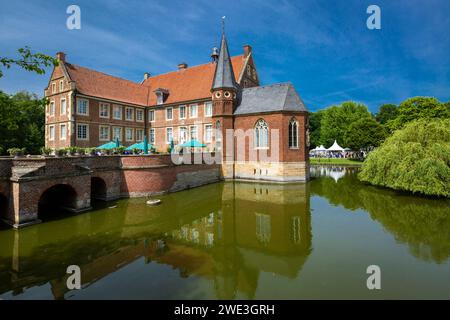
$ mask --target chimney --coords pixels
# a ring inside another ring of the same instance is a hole
[[[180,70],[189,68],[187,67],[189,66],[185,63],[181,63],[179,64],[178,65],[178,69]]]
[[[245,58],[249,56],[249,55],[252,51],[252,47],[251,46],[247,44],[247,45],[242,46],[244,47],[244,56]]]
[[[65,56],[66,56],[64,52],[57,52],[56,56],[57,60],[61,62],[65,62]]]
[[[151,77],[151,74],[149,72],[145,72],[144,75],[144,80],[146,80]]]

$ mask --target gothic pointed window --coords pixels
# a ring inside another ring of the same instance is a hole
[[[292,118],[289,123],[288,131],[289,129],[288,136],[288,140],[289,148],[294,148],[292,149],[298,148],[298,122],[293,118]]]
[[[254,139],[255,139],[254,144],[255,148],[268,148],[269,146],[268,141],[268,137],[269,129],[267,124],[263,119],[259,119],[255,126]]]

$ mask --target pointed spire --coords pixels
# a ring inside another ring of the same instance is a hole
[[[211,90],[224,88],[231,89],[237,89],[237,85],[234,74],[230,57],[227,43],[224,31],[222,37],[220,50],[219,57],[217,61],[215,73]]]

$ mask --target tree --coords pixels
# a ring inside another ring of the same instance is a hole
[[[310,112],[309,115],[309,123],[310,143],[310,148],[312,149],[320,145],[320,124],[323,113],[323,112],[324,111],[320,110],[316,112]]]
[[[436,98],[430,97],[415,97],[406,100],[399,105],[398,112],[398,116],[394,119],[388,121],[387,126],[392,130],[396,130],[401,128],[407,123],[411,121],[422,119],[428,119],[439,118],[443,119],[450,118],[450,106],[446,104],[440,102]]]
[[[360,180],[376,185],[425,195],[429,195],[450,197],[450,119],[421,119],[406,124],[404,128],[398,130],[379,147],[375,151],[371,152],[365,162],[359,175]]]
[[[371,147],[376,147],[380,145],[386,137],[386,132],[382,125],[380,124],[372,118],[362,118],[350,124],[350,125],[347,129],[344,136],[344,145],[349,148],[353,150],[368,149]]]
[[[385,104],[381,106],[380,105],[379,111],[376,115],[376,119],[380,124],[385,125],[388,121],[396,118],[398,114],[398,108],[396,105],[392,104]]]
[[[28,71],[34,72],[38,74],[45,74],[45,71],[44,67],[55,66],[59,64],[57,59],[41,53],[32,53],[29,47],[17,49],[21,57],[18,59],[9,58],[5,57],[0,57],[0,65],[8,69],[13,65],[16,65]],[[4,74],[0,68],[0,78]]]
[[[371,118],[372,116],[368,110],[367,106],[350,101],[349,102],[345,102],[338,106],[333,106],[324,110],[323,113],[320,124],[320,143],[329,146],[336,140],[340,144],[346,147],[344,139],[346,131],[351,124],[362,118]]]
[[[44,135],[45,111],[46,99],[40,99],[35,95],[25,92],[20,92],[12,96],[10,96],[0,91],[0,149],[4,153],[10,148],[16,147],[25,148],[28,153],[37,154],[40,152],[40,148],[44,145]]]

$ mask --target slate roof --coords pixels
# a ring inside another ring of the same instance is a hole
[[[220,89],[222,88],[237,89],[236,79],[233,70],[230,57],[227,43],[226,39],[225,34],[222,35],[221,46],[219,56],[217,62],[217,67],[214,74],[214,77],[211,89]]]
[[[242,115],[266,112],[285,111],[308,111],[302,100],[291,83],[284,83],[248,88],[244,88],[242,91],[242,96],[239,104],[234,113],[236,115]]]

